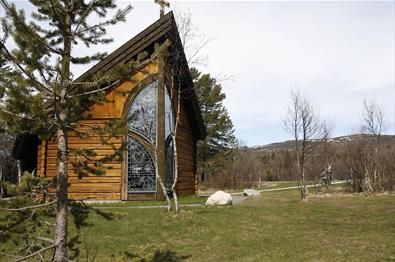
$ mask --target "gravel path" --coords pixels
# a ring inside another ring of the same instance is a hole
[[[162,208],[167,208],[167,206],[165,205],[160,205],[158,206],[129,206],[121,207],[123,206],[105,207],[96,207],[94,208],[107,209],[123,209],[128,208],[141,209]],[[247,198],[248,197],[244,196],[243,192],[238,192],[234,193],[231,193],[234,206],[235,205],[239,205],[243,203]],[[299,187],[297,186],[293,186],[291,187],[287,187],[270,189],[258,190],[256,191],[262,192],[260,193],[265,192],[280,191],[285,190],[296,189]],[[204,204],[183,204],[179,206],[182,207],[197,207],[204,206]],[[348,181],[344,180],[342,181],[337,181],[332,183],[332,185],[347,183]],[[314,187],[314,185],[307,185],[307,187]]]

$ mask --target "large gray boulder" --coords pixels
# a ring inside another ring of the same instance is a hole
[[[249,197],[250,196],[259,196],[261,193],[259,191],[252,189],[245,189],[243,192],[244,195]]]
[[[231,205],[232,203],[232,198],[231,194],[227,193],[223,191],[218,191],[213,194],[207,199],[206,204],[207,206],[218,205]]]

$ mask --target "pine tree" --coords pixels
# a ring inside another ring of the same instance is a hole
[[[211,77],[210,74],[203,74],[195,68],[191,68],[191,73],[193,80],[196,93],[198,97],[203,118],[207,128],[207,134],[206,138],[198,143],[198,172],[201,176],[201,180],[204,181],[206,177],[211,175],[225,166],[229,160],[231,149],[236,145],[236,140],[234,133],[233,124],[226,109],[223,104],[222,104],[226,96],[222,91],[222,87],[215,78]]]
[[[24,10],[18,10],[15,4],[4,0],[0,0],[0,5],[4,10],[5,15],[1,20],[3,33],[0,37],[0,55],[2,66],[8,65],[7,73],[0,73],[0,95],[4,94],[3,100],[0,106],[0,118],[6,125],[7,131],[13,134],[36,134],[43,138],[56,137],[58,146],[56,192],[56,204],[55,235],[53,244],[43,248],[44,251],[55,247],[54,261],[67,261],[67,223],[68,204],[67,195],[68,165],[72,164],[76,168],[81,171],[81,175],[86,174],[87,165],[82,162],[78,163],[68,163],[70,153],[67,142],[68,132],[75,132],[81,136],[87,135],[79,132],[79,121],[88,117],[81,115],[91,102],[105,102],[104,92],[126,79],[130,80],[129,73],[140,63],[140,59],[149,59],[142,55],[137,59],[113,69],[105,75],[93,75],[83,83],[76,83],[70,69],[73,64],[85,64],[101,60],[107,54],[103,53],[90,54],[80,57],[74,55],[74,47],[78,44],[85,44],[88,48],[93,45],[109,43],[113,40],[105,37],[107,26],[124,21],[132,6],[116,10],[114,17],[107,19],[108,12],[116,9],[115,0],[92,0],[88,1],[80,0],[53,0],[49,1],[29,0],[36,9],[27,20]],[[99,135],[114,136],[120,129],[121,123],[111,123],[102,130],[91,130]],[[88,158],[94,153],[85,150],[80,150],[72,153]],[[9,50],[9,41],[11,37],[16,46],[13,50]],[[119,154],[112,157],[120,157]]]

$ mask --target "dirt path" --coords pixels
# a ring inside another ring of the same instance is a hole
[[[121,207],[123,206],[105,207],[96,207],[94,208],[107,209],[123,209],[128,208],[141,209],[162,208],[167,208],[167,206],[165,205],[160,205],[158,206],[129,206]],[[248,197],[244,196],[243,192],[234,192],[236,193],[231,193],[234,206],[235,205],[239,205],[243,203]],[[262,193],[263,192],[269,192],[287,190],[293,189],[297,189],[299,187],[297,186],[291,186],[293,187],[274,188],[272,189],[256,190]],[[197,207],[204,206],[204,204],[182,204],[184,205],[180,205],[180,207]],[[332,183],[332,185],[341,184],[347,183],[349,181],[344,180],[342,181],[337,181]],[[314,187],[314,185],[307,185],[308,188]],[[204,197],[208,197],[208,195],[206,196],[201,196]]]

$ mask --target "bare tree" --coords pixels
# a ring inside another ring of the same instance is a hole
[[[369,193],[373,193],[383,191],[381,175],[379,169],[379,148],[380,139],[385,128],[385,115],[382,107],[374,102],[368,102],[366,98],[363,101],[362,123],[361,128],[361,133],[365,135],[364,138],[367,144],[367,152],[366,161],[364,169],[364,184],[365,190]]]
[[[325,137],[325,123],[320,120],[309,100],[301,95],[299,91],[291,91],[291,98],[287,110],[287,115],[283,122],[286,131],[293,136],[294,140],[295,159],[298,173],[298,183],[300,188],[301,200],[308,200],[308,190],[306,184],[306,168],[305,168],[307,157],[311,152],[315,143]]]
[[[203,64],[206,64],[208,58],[202,54],[202,51],[214,38],[208,36],[201,31],[199,27],[194,25],[192,21],[192,17],[190,12],[186,12],[184,13],[176,13],[176,21],[182,45],[184,49],[187,58],[188,66],[192,67]]]

